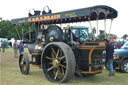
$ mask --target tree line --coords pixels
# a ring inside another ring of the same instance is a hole
[[[24,24],[24,26],[22,25],[14,25],[10,22],[12,21],[6,20],[1,20],[0,23],[0,38],[6,38],[11,39],[12,38],[19,39],[19,37],[20,35],[21,38],[22,34],[22,30],[23,32],[24,33],[25,33],[29,31],[29,24]],[[19,32],[19,35],[18,37],[18,34]],[[17,34],[17,31],[18,31],[18,32]],[[23,28],[24,29],[22,29],[22,28]],[[16,30],[16,29],[17,29],[17,30]]]

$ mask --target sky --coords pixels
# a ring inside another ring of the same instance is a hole
[[[127,8],[128,8],[127,0],[0,0],[0,17],[1,17],[5,20],[9,20],[17,18],[27,17],[28,15],[29,9],[34,8],[36,10],[40,10],[42,11],[44,6],[49,6],[53,13],[64,11],[71,10],[75,9],[84,8],[97,5],[106,5],[112,7],[118,11],[118,16],[113,22],[111,32],[112,34],[116,34],[118,37],[122,37],[124,34],[128,34],[127,22],[128,18],[127,16],[128,14]],[[103,21],[99,21],[98,23],[99,29],[104,29],[104,23]],[[107,20],[107,24],[106,22],[107,28],[107,32],[109,32],[110,24],[110,20]],[[89,23],[87,22],[83,22],[85,23],[79,23],[79,25],[82,25],[89,26]],[[92,22],[93,27],[97,26],[95,22]],[[76,25],[75,23],[71,25]]]

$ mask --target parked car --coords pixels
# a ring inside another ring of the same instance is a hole
[[[114,62],[113,62],[115,70],[117,68],[118,68],[123,72],[128,73],[128,40],[120,49],[116,49],[114,52]]]

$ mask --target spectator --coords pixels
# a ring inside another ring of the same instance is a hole
[[[123,46],[124,42],[125,41],[121,41],[120,43],[121,47]]]
[[[5,47],[6,47],[5,41],[3,41],[1,46],[4,54],[5,51]]]
[[[9,46],[8,41],[5,42],[6,50]]]
[[[2,41],[0,41],[0,53],[1,51],[1,47],[2,49],[1,44],[2,46]]]
[[[19,47],[19,56],[23,51],[24,53],[24,47],[23,42],[20,42]]]
[[[121,46],[119,42],[116,42],[116,49],[120,49]]]
[[[16,39],[13,45],[14,55],[15,58],[19,57],[18,56],[18,45]]]
[[[109,71],[109,76],[114,76],[115,73],[113,67],[113,58],[114,48],[114,44],[113,46],[112,41],[105,40],[107,41],[106,52],[106,61],[107,59],[106,65]]]

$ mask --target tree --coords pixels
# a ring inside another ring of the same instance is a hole
[[[0,17],[0,20],[2,20],[2,17]]]
[[[128,36],[127,34],[125,34],[121,37],[125,40],[126,40]]]
[[[8,36],[8,31],[11,26],[10,27],[10,22],[9,21],[1,20],[0,25],[0,37],[5,38],[6,38],[7,34]]]
[[[0,21],[0,38],[8,38],[8,39],[15,38],[15,39],[19,39],[18,33],[19,33],[20,37],[22,36],[22,27],[25,27],[23,28],[23,31],[25,33],[29,31],[29,24],[24,24],[24,26],[21,25],[16,25],[15,26],[11,23],[11,21],[8,20],[2,20]],[[34,25],[32,25],[32,28],[34,28]],[[16,28],[17,28],[17,31]],[[18,33],[17,33],[18,30]],[[33,29],[32,30],[33,30]]]

